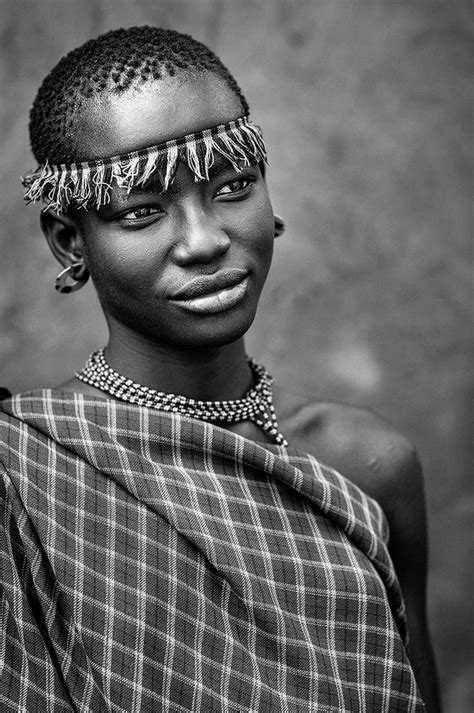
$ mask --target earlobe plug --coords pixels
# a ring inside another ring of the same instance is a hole
[[[286,227],[284,222],[282,218],[274,213],[274,224],[275,222],[274,231],[274,237],[276,238],[280,236],[284,233]]]

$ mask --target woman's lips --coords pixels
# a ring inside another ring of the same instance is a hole
[[[231,308],[238,304],[245,296],[248,286],[248,273],[241,269],[228,269],[210,276],[199,276],[190,281],[172,295],[172,300],[188,311],[203,314],[211,314],[220,312]]]
[[[209,294],[232,287],[243,280],[248,274],[246,270],[239,268],[228,268],[210,275],[198,275],[188,281],[172,294],[171,298],[175,300],[185,300]]]

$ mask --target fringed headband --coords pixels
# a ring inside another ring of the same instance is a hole
[[[54,165],[46,164],[26,174],[21,180],[26,190],[24,197],[27,204],[43,200],[46,205],[44,210],[50,208],[59,213],[63,212],[71,205],[84,208],[99,207],[110,201],[110,192],[114,184],[129,191],[135,186],[144,185],[154,173],[158,175],[164,191],[168,189],[174,180],[179,160],[184,161],[193,173],[196,181],[209,180],[209,170],[215,162],[215,153],[221,154],[239,172],[246,166],[266,161],[266,151],[261,130],[245,116],[234,121],[175,139],[156,146],[105,159],[77,163]]]

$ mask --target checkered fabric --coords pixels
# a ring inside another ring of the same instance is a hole
[[[0,430],[2,501],[2,625],[0,650],[4,658],[0,705],[2,711],[229,711],[233,712],[358,711],[419,711],[424,709],[405,650],[405,619],[400,591],[386,547],[387,525],[380,507],[339,474],[310,457],[275,445],[258,444],[209,424],[117,402],[46,390],[23,394],[3,402]]]

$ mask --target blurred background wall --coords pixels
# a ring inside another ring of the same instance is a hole
[[[469,0],[160,0],[0,0],[1,48],[0,91],[1,188],[0,195],[0,309],[2,324],[0,347],[0,383],[14,390],[56,385],[82,364],[89,351],[106,341],[106,328],[91,286],[73,296],[56,295],[52,286],[58,269],[38,228],[39,207],[23,208],[18,176],[33,165],[27,138],[28,112],[40,81],[65,52],[110,28],[151,23],[191,33],[214,49],[235,74],[251,104],[254,119],[264,127],[270,158],[268,177],[276,211],[284,216],[288,229],[277,245],[274,265],[248,346],[291,390],[372,407],[416,443],[425,465],[431,551],[429,604],[431,625],[447,713],[473,710],[470,695],[472,664],[472,613],[468,583],[471,557],[468,544],[474,500],[470,484],[469,422],[470,408],[469,342],[472,335],[469,253],[473,153],[472,130],[472,71],[473,15]]]

